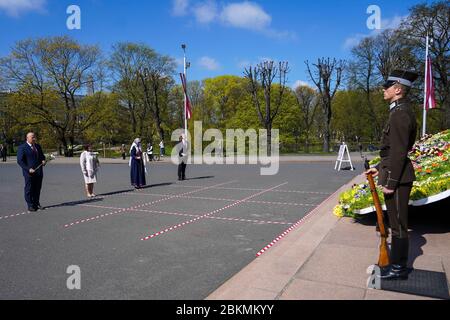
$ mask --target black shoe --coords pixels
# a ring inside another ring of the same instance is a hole
[[[380,278],[383,280],[387,281],[398,280],[406,280],[408,279],[409,271],[407,267],[406,266],[393,264],[390,268],[386,268],[386,269],[382,271]]]
[[[36,207],[36,210],[45,210],[45,208],[40,205],[39,203]]]
[[[28,212],[36,212],[37,210],[37,208],[31,207],[29,207],[28,210]]]

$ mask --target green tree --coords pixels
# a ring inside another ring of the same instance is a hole
[[[206,123],[206,127],[213,127],[223,130],[227,128],[230,120],[234,117],[243,99],[248,96],[245,79],[235,76],[226,75],[204,80],[204,102],[202,110],[202,118]]]
[[[325,122],[323,128],[323,152],[330,152],[331,128],[331,122],[333,117],[332,106],[333,100],[341,84],[344,70],[345,62],[341,60],[339,62],[335,59],[331,60],[330,58],[322,58],[318,60],[317,64],[311,64],[315,68],[313,72],[308,61],[305,62],[310,79],[318,89],[321,100],[321,104]]]
[[[279,62],[277,66],[273,61],[266,61],[259,64],[255,67],[250,67],[245,69],[244,73],[248,83],[248,90],[253,99],[253,103],[256,108],[258,117],[261,123],[267,131],[267,154],[271,156],[271,146],[273,123],[278,115],[281,107],[286,89],[287,74],[289,73],[289,69],[288,62]],[[276,80],[278,85],[278,90],[272,95],[273,91],[272,90],[275,83]],[[263,103],[260,99],[260,94],[264,95]]]
[[[445,0],[434,2],[430,4],[420,4],[411,8],[409,17],[401,24],[400,31],[402,35],[408,42],[409,49],[414,53],[416,69],[420,71],[421,76],[418,83],[423,85],[424,74],[425,70],[425,53],[426,39],[427,33],[430,38],[430,53],[433,63],[433,68],[436,91],[436,96],[439,108],[430,112],[430,118],[437,124],[431,131],[439,131],[450,127],[450,82],[448,76],[450,72],[450,1]],[[421,89],[418,97],[419,103],[423,98],[423,92]]]
[[[55,135],[64,148],[65,155],[70,156],[68,145],[73,145],[76,138],[99,120],[95,109],[80,109],[81,96],[89,83],[102,82],[96,77],[103,76],[98,71],[101,65],[100,52],[97,47],[81,45],[70,37],[49,37],[51,38],[32,39],[20,41],[14,46],[9,56],[0,60],[0,69],[14,93],[10,96],[10,113],[20,125],[37,126],[42,125]]]
[[[320,106],[320,98],[316,91],[311,88],[307,86],[300,86],[295,89],[295,94],[297,105],[299,110],[300,122],[302,124],[301,128],[304,134],[305,138],[305,152],[310,153],[311,135],[312,131],[317,112]]]
[[[164,116],[165,111],[168,107],[170,91],[174,83],[172,76],[174,74],[175,66],[174,60],[170,57],[159,54],[151,48],[144,44],[126,43],[118,43],[113,48],[113,53],[111,57],[109,65],[115,80],[113,91],[117,93],[123,104],[128,109],[132,130],[134,136],[141,136],[150,135],[148,131],[150,120],[152,120],[161,140],[165,140],[164,122]]]

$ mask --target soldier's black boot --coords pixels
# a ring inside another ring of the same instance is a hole
[[[382,270],[380,278],[385,281],[396,280],[408,280],[409,270],[407,267],[408,256],[409,246],[409,239],[407,238],[401,239],[396,237],[392,237],[391,256],[391,267]]]

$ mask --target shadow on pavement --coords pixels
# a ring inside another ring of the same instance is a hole
[[[423,255],[422,247],[427,244],[426,235],[435,234],[450,234],[450,216],[448,213],[448,209],[450,206],[450,197],[439,202],[424,206],[418,207],[414,207],[410,206],[409,211],[410,246],[410,259],[409,263],[411,267],[417,258]],[[357,223],[368,226],[373,226],[375,233],[376,219],[376,214],[373,213],[354,220]],[[386,226],[388,226],[388,221],[385,213],[385,218]]]
[[[104,200],[101,198],[92,198],[90,199],[83,200],[68,202],[64,203],[50,206],[46,206],[45,209],[49,209],[56,208],[64,207],[75,206],[85,204],[89,204],[99,202]]]
[[[214,176],[206,176],[202,177],[188,178],[187,177],[186,181],[195,180],[201,180],[212,179],[216,177]]]
[[[133,187],[132,189],[128,189],[110,192],[97,195],[97,197],[89,199],[68,202],[45,207],[45,209],[59,208],[61,207],[74,206],[86,204],[90,204],[98,202],[103,201],[104,197],[112,196],[131,192],[134,192],[135,190]],[[158,184],[150,185],[144,187],[139,190],[142,190],[147,189],[155,187],[166,186],[172,185],[174,183],[162,183]]]
[[[160,187],[173,185],[175,183],[170,182],[168,183],[164,183],[149,185],[145,186],[139,189],[143,190],[156,187]],[[133,189],[134,190],[129,190],[131,191],[135,190]]]

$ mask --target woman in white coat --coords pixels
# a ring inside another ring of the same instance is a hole
[[[99,167],[99,162],[96,154],[92,152],[92,148],[91,145],[86,145],[84,148],[85,151],[81,154],[80,159],[80,164],[84,179],[85,183],[85,188],[88,198],[95,197],[94,190],[94,184],[97,183],[97,174]]]

